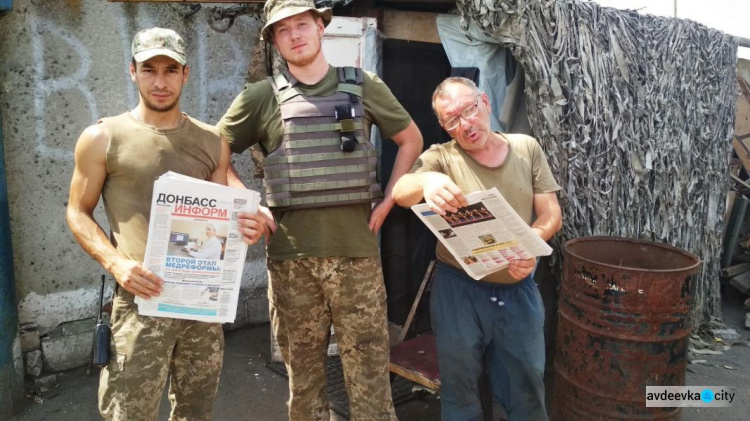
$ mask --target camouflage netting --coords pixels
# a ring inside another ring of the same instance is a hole
[[[315,0],[314,2],[315,6],[319,8],[324,7],[329,7],[333,8],[346,6],[346,5],[350,4],[353,0]]]
[[[691,21],[650,16],[572,0],[461,0],[457,2],[464,22],[476,21],[488,35],[507,43],[526,71],[528,115],[534,132],[546,152],[563,191],[561,199],[564,215],[563,235],[556,237],[558,255],[565,240],[592,235],[625,236],[667,243],[697,254],[704,262],[694,290],[696,326],[712,316],[720,316],[719,275],[724,207],[728,188],[728,168],[737,92],[736,73],[737,42],[734,38]]]

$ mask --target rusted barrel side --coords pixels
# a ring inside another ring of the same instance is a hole
[[[552,420],[626,420],[630,419],[679,420],[680,408],[645,408],[646,385],[680,386],[685,384],[686,355],[691,327],[690,317],[693,287],[700,260],[697,256],[672,246],[637,239],[606,237],[588,237],[568,241],[565,245],[563,280],[560,297],[556,353],[554,362],[555,374]]]

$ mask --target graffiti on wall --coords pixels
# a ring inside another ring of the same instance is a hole
[[[49,103],[53,95],[69,95],[73,92],[82,96],[84,102],[79,108],[88,110],[89,125],[95,123],[101,116],[98,110],[98,100],[103,100],[107,92],[94,93],[90,86],[92,61],[92,55],[86,44],[72,32],[38,15],[29,15],[32,40],[34,94],[34,121],[37,153],[42,157],[70,161],[73,157],[73,148],[56,146],[52,142],[44,121],[55,111]],[[216,65],[211,66],[210,46],[205,36],[198,36],[194,52],[196,58],[191,66],[191,78],[194,82],[187,86],[197,97],[194,117],[213,124],[225,109],[212,109],[212,99],[219,98],[231,99],[240,91],[249,61],[239,42],[233,34],[223,33],[223,48],[228,48],[227,54],[233,60],[219,64],[223,77],[215,73]],[[127,17],[120,15],[118,25],[123,64],[122,69],[126,83],[128,107],[133,108],[138,104],[137,90],[133,89],[128,69],[130,61],[130,43],[134,34],[130,31]],[[69,68],[75,69],[62,75],[49,75],[48,68],[52,41],[65,44],[75,53],[67,57]],[[205,21],[197,21],[194,30],[199,34],[213,31]]]
[[[98,115],[96,100],[86,82],[91,66],[91,57],[85,45],[76,37],[56,25],[37,16],[31,14],[30,23],[32,34],[32,47],[34,74],[34,119],[36,130],[36,148],[38,153],[45,157],[60,159],[72,159],[72,151],[51,146],[46,142],[48,138],[44,119],[48,115],[47,100],[53,94],[61,91],[72,90],[77,90],[83,95],[91,115],[91,121],[95,121]],[[78,55],[77,60],[80,66],[71,74],[53,78],[46,75],[45,50],[45,36],[53,37],[69,45]]]
[[[129,72],[131,41],[137,29],[168,24],[144,13],[136,18],[126,13],[116,13],[106,19],[106,38],[93,33],[83,25],[65,24],[41,10],[30,12],[23,18],[29,30],[30,70],[29,102],[27,106],[30,116],[29,147],[34,149],[38,157],[57,161],[58,166],[70,167],[73,160],[73,143],[78,133],[62,138],[66,122],[81,128],[94,123],[111,109],[134,108],[138,103],[138,94],[131,80]],[[243,86],[251,54],[247,45],[254,45],[254,34],[243,29],[257,27],[253,21],[247,21],[247,26],[235,25],[232,32],[217,34],[205,20],[196,19],[184,37],[191,40],[188,53],[191,66],[190,79],[184,94],[189,99],[182,104],[183,110],[203,121],[214,124]],[[36,322],[44,333],[65,321],[89,317],[94,311],[98,302],[98,288],[90,288],[86,280],[77,288],[44,293],[34,292],[25,295],[19,302],[19,319],[23,322]],[[19,279],[30,290],[48,276],[43,275]],[[75,107],[74,122],[60,121],[66,110],[61,110],[61,106]],[[71,279],[90,279],[89,275],[82,270],[74,273],[56,274]],[[50,183],[67,184],[69,177],[51,180]],[[81,263],[80,269],[91,267]],[[107,68],[108,75],[99,74]],[[20,136],[16,142],[25,142]]]

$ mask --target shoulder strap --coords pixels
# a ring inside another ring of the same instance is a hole
[[[361,68],[351,67],[336,67],[339,83],[337,90],[341,92],[345,92],[358,97],[361,98],[362,96],[363,72]]]
[[[349,84],[362,85],[363,79],[363,73],[362,69],[357,67],[346,66],[344,67],[337,67],[338,78],[340,83],[345,83]]]
[[[288,86],[289,83],[283,74],[275,74],[277,75],[268,76],[266,78],[269,82],[274,92],[274,94],[278,96],[279,93]]]
[[[293,97],[301,94],[298,89],[295,88],[298,82],[294,76],[286,70],[283,72],[276,75],[267,77],[274,91],[275,96],[280,104]]]

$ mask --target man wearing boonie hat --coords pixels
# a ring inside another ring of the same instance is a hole
[[[247,84],[217,125],[236,154],[258,143],[264,152],[264,181],[268,205],[279,225],[267,243],[270,311],[273,329],[290,377],[289,417],[292,421],[328,420],[329,412],[326,397],[326,348],[332,323],[335,330],[350,402],[351,420],[395,420],[389,380],[389,349],[384,286],[376,235],[394,203],[390,190],[397,179],[409,170],[422,148],[422,137],[415,123],[379,77],[362,69],[331,67],[320,49],[325,27],[333,18],[330,8],[316,8],[311,0],[268,0],[264,9],[267,22],[261,32],[262,40],[275,46],[288,65],[288,71],[263,81]],[[372,123],[378,126],[384,139],[392,139],[399,147],[389,183],[382,192],[376,177],[377,153],[368,139]],[[242,184],[230,166],[229,184]]]
[[[182,89],[188,78],[184,40],[171,29],[151,28],[139,32],[133,40],[130,73],[139,93],[139,103],[136,108],[113,117],[106,117],[83,131],[76,144],[74,173],[71,182],[67,219],[71,230],[83,249],[113,275],[117,283],[112,312],[112,333],[109,364],[101,370],[99,392],[99,410],[104,418],[110,420],[155,420],[166,380],[170,375],[169,399],[172,405],[171,420],[210,420],[222,365],[224,341],[221,324],[139,315],[134,296],[146,299],[161,293],[163,280],[142,264],[145,252],[154,180],[168,170],[225,185],[230,153],[227,142],[215,128],[190,117],[180,111],[179,101]],[[244,240],[249,244],[257,242],[265,226],[261,216],[247,215],[240,222],[244,230]],[[111,241],[94,218],[94,211],[101,195],[112,234]]]

